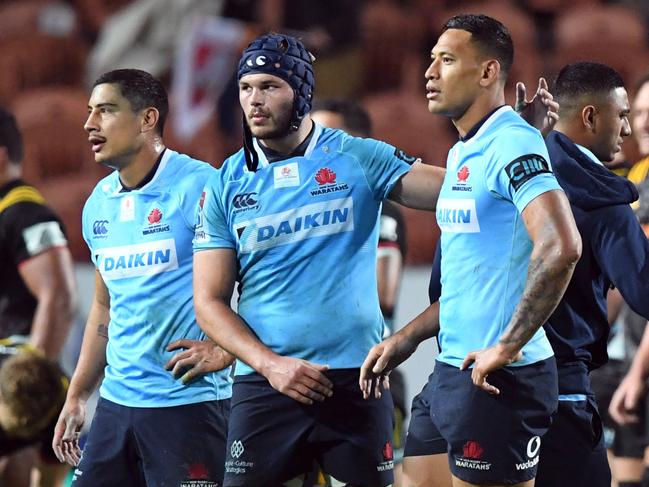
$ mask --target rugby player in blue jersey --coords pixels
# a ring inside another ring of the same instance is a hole
[[[108,72],[96,80],[88,104],[88,118],[84,126],[97,162],[116,170],[98,183],[83,209],[83,232],[95,267],[95,292],[85,330],[81,352],[55,432],[53,447],[59,459],[77,466],[73,486],[150,487],[196,485],[218,487],[222,481],[231,381],[228,372],[232,357],[206,338],[196,323],[192,300],[192,244],[198,204],[203,184],[215,170],[211,166],[166,148],[161,137],[169,106],[163,84],[144,71],[129,69]],[[84,421],[86,400],[102,377],[100,399],[81,458],[77,438]]]
[[[332,477],[350,486],[380,487],[391,484],[393,464],[393,405],[389,394],[365,402],[358,388],[359,368],[368,350],[381,340],[384,324],[377,296],[376,261],[380,204],[386,197],[419,208],[433,210],[445,171],[426,165],[384,142],[353,137],[340,130],[328,129],[312,122],[309,114],[314,86],[312,58],[300,41],[279,33],[256,38],[244,52],[238,70],[240,102],[244,113],[245,147],[229,158],[206,185],[195,240],[195,304],[199,324],[213,340],[238,358],[229,428],[224,486],[279,486],[309,471],[314,460]],[[240,297],[236,314],[229,306],[235,280],[239,282]]]
[[[437,220],[442,231],[441,298],[399,332],[371,350],[361,369],[361,386],[368,397],[370,384],[410,356],[421,341],[438,334],[441,349],[432,376],[419,398],[426,410],[413,417],[406,442],[405,473],[411,478],[421,478],[434,467],[440,445],[447,452],[455,486],[476,485],[534,485],[542,435],[547,431],[557,404],[557,372],[550,345],[541,327],[561,299],[581,252],[581,241],[567,200],[552,173],[542,136],[504,104],[504,86],[513,58],[513,45],[507,29],[498,21],[482,15],[459,15],[448,20],[431,54],[432,61],[426,72],[429,111],[451,117],[461,139],[449,152],[446,176],[437,207]]]

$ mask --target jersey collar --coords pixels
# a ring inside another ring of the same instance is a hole
[[[119,173],[115,171],[117,182],[115,194],[122,193],[129,193],[135,191],[144,191],[150,188],[157,180],[164,170],[170,158],[178,153],[166,147],[161,154],[159,161],[152,169],[152,171],[143,179],[143,184],[133,188],[128,188],[124,187],[119,177]]]
[[[460,141],[466,145],[470,145],[476,140],[504,113],[514,111],[509,105],[505,105],[496,108],[490,112],[471,128],[464,137],[460,137]]]
[[[313,122],[314,127],[313,128],[311,137],[309,142],[304,152],[303,157],[308,158],[310,157],[317,144],[319,138],[323,130],[321,125],[320,125],[315,122]],[[261,147],[257,138],[253,138],[253,145],[259,157],[259,166],[263,168],[268,166],[272,163],[269,162],[265,152]],[[247,167],[243,170],[247,171]]]

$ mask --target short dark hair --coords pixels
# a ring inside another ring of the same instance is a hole
[[[360,104],[350,99],[338,98],[327,98],[323,99],[316,99],[312,111],[314,112],[319,110],[332,112],[341,116],[346,130],[354,135],[358,135],[362,137],[370,137],[372,132],[372,124],[368,113]]]
[[[22,161],[24,153],[22,136],[19,130],[14,116],[9,111],[2,107],[0,107],[0,147],[6,148],[8,155],[9,161],[14,164],[18,164]]]
[[[443,26],[442,32],[452,29],[464,30],[472,34],[471,39],[485,55],[495,58],[500,63],[501,71],[504,78],[509,73],[514,59],[514,47],[510,32],[502,23],[495,19],[481,14],[461,14],[450,18]]]
[[[101,84],[114,84],[118,85],[121,93],[129,102],[134,112],[136,112],[148,107],[153,107],[157,109],[159,113],[159,120],[157,126],[158,133],[162,135],[169,109],[167,93],[165,88],[161,82],[149,73],[145,71],[136,69],[118,69],[103,74],[93,83],[93,88]]]
[[[589,95],[607,95],[613,90],[620,87],[624,88],[624,81],[618,72],[614,69],[606,65],[599,63],[587,61],[579,61],[567,65],[562,68],[554,81],[554,86],[553,90],[554,96],[562,107],[567,108],[573,106],[582,96]]]

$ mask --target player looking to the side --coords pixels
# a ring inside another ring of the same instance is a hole
[[[208,340],[197,325],[192,300],[192,242],[202,187],[215,168],[164,147],[162,136],[168,109],[167,94],[161,82],[142,70],[126,69],[108,72],[96,79],[88,104],[88,117],[84,126],[97,162],[116,170],[96,185],[83,210],[83,232],[95,267],[95,293],[87,321],[80,357],[54,435],[53,446],[59,459],[76,466],[74,487],[181,485],[194,482],[219,487],[222,480],[231,384],[228,366],[234,358]],[[81,459],[77,439],[85,417],[85,402],[103,375],[100,398]]]
[[[238,73],[240,102],[244,113],[245,147],[227,160],[206,186],[200,222],[195,238],[194,277],[195,304],[199,323],[209,336],[239,359],[234,383],[224,486],[277,486],[310,470],[315,459],[326,473],[351,486],[377,487],[391,484],[393,464],[392,423],[393,406],[390,394],[365,402],[358,388],[359,368],[367,351],[380,340],[384,326],[376,290],[376,259],[380,203],[387,198],[419,208],[433,210],[445,171],[422,163],[384,142],[353,137],[342,131],[324,128],[309,118],[314,84],[311,56],[298,39],[280,34],[268,34],[255,39],[242,54]],[[237,314],[230,309],[230,298],[235,280],[239,281],[240,296]]]
[[[406,458],[417,457],[410,465],[424,473],[435,467],[434,459],[441,445],[447,449],[454,485],[508,485],[531,486],[534,482],[541,441],[557,405],[557,373],[551,347],[541,326],[551,314],[565,290],[581,251],[581,241],[566,198],[552,172],[542,135],[504,105],[504,86],[513,58],[513,45],[508,30],[499,22],[484,15],[459,15],[448,20],[431,54],[431,63],[426,72],[429,111],[451,117],[461,139],[449,152],[446,176],[437,207],[437,220],[441,230],[441,298],[400,331],[372,349],[361,368],[361,387],[369,396],[369,384],[410,356],[421,341],[438,334],[441,351],[428,384],[421,393],[428,410],[412,419],[406,443]]]

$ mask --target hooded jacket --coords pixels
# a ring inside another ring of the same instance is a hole
[[[590,391],[587,373],[605,363],[608,358],[606,349],[609,330],[606,296],[609,289],[616,286],[630,307],[649,320],[649,244],[630,206],[638,197],[638,192],[631,182],[614,174],[603,166],[596,163],[562,133],[554,131],[548,135],[546,142],[556,178],[568,197],[582,241],[582,254],[564,296],[544,327],[554,350],[559,370],[559,389],[561,394],[586,393]]]

